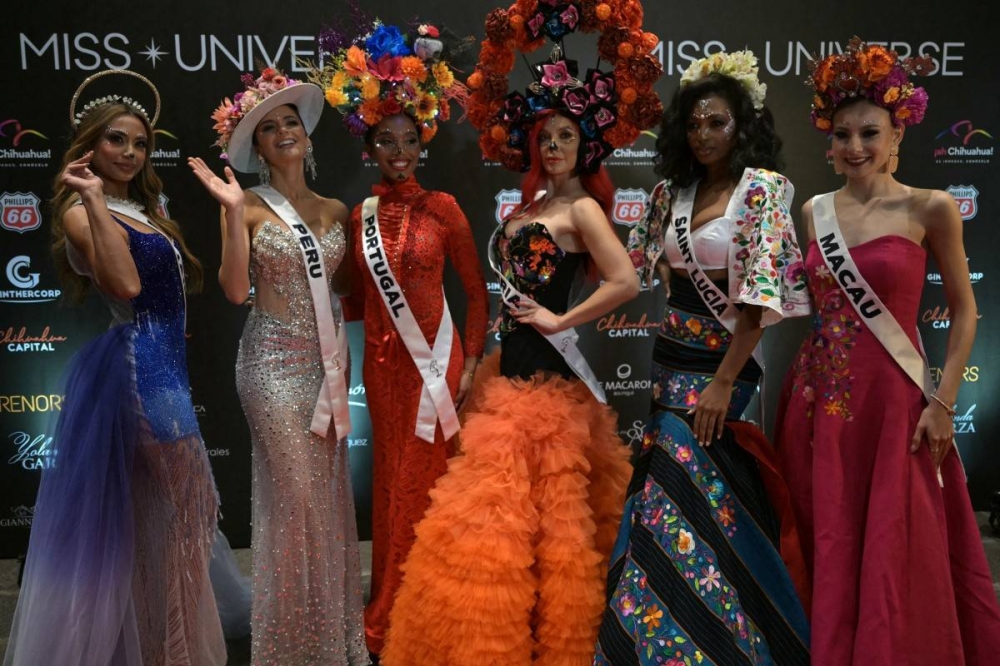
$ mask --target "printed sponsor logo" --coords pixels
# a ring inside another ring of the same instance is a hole
[[[0,395],[0,414],[5,413],[46,413],[56,411],[61,411],[64,396],[56,394],[38,394],[34,395],[12,394]]]
[[[974,219],[978,212],[978,199],[979,191],[973,185],[960,185],[958,186],[949,186],[946,191],[956,200],[963,221],[968,221]]]
[[[632,379],[632,366],[624,362],[616,368],[617,381],[603,382],[603,387],[606,393],[616,397],[632,397],[639,391],[645,391],[650,390],[652,383],[650,379],[642,380],[638,380]]]
[[[367,409],[367,400],[365,387],[363,383],[359,383],[348,388],[349,406]]]
[[[24,505],[19,506],[10,508],[10,516],[2,518],[0,518],[0,527],[7,528],[15,527],[26,528],[31,528],[34,514],[34,507],[28,507]]]
[[[52,148],[37,148],[39,141],[48,141],[48,137],[37,130],[27,128],[17,119],[0,120],[0,168],[27,168],[48,167],[52,157]]]
[[[11,258],[8,262],[5,273],[8,281],[15,289],[0,289],[0,302],[13,303],[41,303],[55,300],[62,294],[60,289],[37,289],[40,279],[40,274],[30,272],[31,258],[26,255],[18,255]]]
[[[37,229],[41,226],[42,217],[39,208],[40,198],[32,192],[25,193],[17,192],[12,193],[4,192],[0,197],[0,227],[21,234]]]
[[[980,366],[966,366],[963,371],[962,378],[964,382],[975,383],[980,380],[981,372]],[[932,379],[935,383],[939,383],[943,375],[943,367],[930,367],[929,371]]]
[[[644,437],[644,431],[645,425],[642,420],[635,420],[629,427],[619,430],[618,435],[633,451],[637,451],[641,445]]]
[[[347,440],[348,444],[348,448],[363,448],[369,446],[369,440],[366,438],[356,438],[348,437]]]
[[[49,326],[45,326],[38,335],[30,334],[27,327],[23,326],[16,331],[13,326],[6,329],[0,329],[0,345],[5,351],[13,353],[54,352],[56,346],[68,340],[65,336],[53,335]]]
[[[521,191],[513,189],[504,189],[496,194],[495,199],[497,203],[495,214],[496,220],[498,224],[502,223],[507,217],[511,215],[516,208],[521,202]]]
[[[658,155],[655,145],[657,135],[652,130],[646,130],[641,133],[635,144],[614,149],[604,162],[606,166],[645,167],[652,167]]]
[[[936,272],[929,272],[927,275],[927,281],[931,284],[938,285],[942,285],[943,282],[941,274]],[[976,284],[984,279],[984,272],[980,271],[975,271],[969,270],[969,277],[971,284]]]
[[[921,320],[924,324],[931,324],[932,328],[941,330],[950,328],[951,321],[949,307],[936,306],[925,310]],[[980,311],[977,315],[977,319],[982,319],[983,315]]]
[[[596,331],[606,333],[609,338],[650,337],[650,329],[659,328],[660,322],[650,321],[646,314],[642,314],[638,320],[630,321],[627,314],[623,313],[619,315],[611,314],[599,319],[596,324]]]
[[[615,223],[628,227],[634,227],[643,216],[648,195],[644,189],[616,189],[612,211],[612,218]]]
[[[936,164],[990,164],[996,147],[992,145],[994,138],[990,132],[982,128],[978,128],[969,120],[961,120],[943,130],[936,136],[936,140],[940,142],[932,151]]]
[[[975,411],[978,404],[972,404],[965,412],[959,411],[952,417],[956,436],[975,433]]]
[[[162,139],[165,138],[176,142],[180,139],[168,130],[160,128],[154,130],[154,135],[158,136],[157,143],[160,144],[149,156],[153,166],[158,168],[167,167],[175,167],[181,164],[182,158],[180,148],[166,147],[162,145]]]
[[[55,466],[56,451],[52,437],[44,434],[35,436],[23,431],[16,431],[7,436],[8,441],[14,452],[8,459],[8,465],[18,466],[28,470],[39,470],[51,468]]]

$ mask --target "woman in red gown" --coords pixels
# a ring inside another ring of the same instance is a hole
[[[921,70],[923,62],[900,62],[895,53],[854,40],[844,53],[819,62],[812,79],[815,90],[813,125],[832,135],[833,166],[847,179],[842,189],[806,202],[802,213],[810,239],[806,267],[817,314],[786,383],[777,425],[777,437],[812,576],[812,662],[815,666],[842,665],[995,664],[1000,652],[1000,612],[953,438],[952,409],[975,335],[976,311],[962,240],[962,221],[954,200],[942,191],[911,188],[893,179],[905,126],[922,120],[927,93],[909,83],[908,75]],[[845,294],[843,264],[825,261],[816,237],[828,248],[837,223],[861,275],[901,327],[896,340],[919,349],[917,320],[928,250],[940,268],[952,318],[947,356],[936,392],[922,389],[878,340],[866,294],[859,311],[852,305],[858,283],[851,284],[852,298]]]
[[[435,135],[438,119],[447,120],[449,98],[461,88],[442,56],[449,55],[436,27],[423,25],[407,36],[393,26],[381,26],[343,50],[316,77],[331,104],[345,113],[345,125],[366,142],[367,152],[380,168],[381,182],[373,187],[373,197],[352,211],[351,255],[356,263],[353,291],[348,307],[356,317],[363,311],[365,338],[363,373],[373,434],[372,561],[371,597],[365,612],[365,634],[373,657],[381,652],[390,610],[401,580],[400,568],[414,541],[414,529],[430,502],[428,494],[438,477],[446,471],[453,433],[448,418],[431,408],[429,420],[420,416],[422,403],[426,408],[425,380],[404,337],[397,296],[385,301],[386,265],[370,260],[376,229],[381,243],[376,252],[387,264],[393,293],[402,292],[420,338],[432,349],[440,335],[451,335],[451,346],[430,362],[445,380],[452,409],[461,409],[471,387],[473,374],[483,351],[488,322],[488,295],[468,220],[450,194],[424,190],[414,177],[424,145]],[[463,343],[454,327],[441,321],[448,311],[442,287],[445,258],[455,267],[467,297]],[[425,424],[424,436],[417,433],[419,420]],[[402,70],[402,79],[386,73]],[[375,215],[365,212],[369,202]],[[376,227],[367,223],[374,216]]]

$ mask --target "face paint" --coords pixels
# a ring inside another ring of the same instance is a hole
[[[736,120],[729,105],[722,97],[713,93],[696,101],[687,120],[686,129],[688,144],[695,158],[705,166],[720,160],[727,160],[735,144],[737,131]]]

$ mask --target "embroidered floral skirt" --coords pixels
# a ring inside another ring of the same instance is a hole
[[[494,376],[484,382],[461,432],[461,453],[449,461],[449,469],[431,492],[431,506],[416,529],[417,539],[403,567],[404,579],[390,615],[390,625],[381,660],[386,666],[589,666],[604,601],[604,580],[630,471],[628,448],[618,438],[615,412],[597,402],[581,382],[537,375],[528,381]]]
[[[714,373],[729,344],[729,335],[702,305],[689,280],[676,279],[654,354],[653,414],[646,425],[642,449],[633,474],[621,526],[611,558],[607,603],[598,639],[595,665],[809,664],[808,623],[784,556],[799,582],[806,580],[787,493],[770,445],[756,425],[728,420],[722,437],[703,449],[695,440],[686,414]],[[730,405],[730,418],[738,418],[751,398],[760,371],[751,360],[740,374]],[[800,582],[798,589],[807,596],[807,584]]]

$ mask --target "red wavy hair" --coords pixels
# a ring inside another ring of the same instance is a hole
[[[538,137],[544,125],[557,111],[549,109],[540,112],[529,133],[528,142],[530,161],[530,169],[523,179],[521,189],[521,205],[518,212],[522,211],[533,203],[538,192],[544,187],[547,177],[542,165],[542,156],[538,141]],[[613,225],[610,218],[614,197],[614,186],[603,164],[601,164],[597,172],[580,174],[581,183],[589,195],[598,202],[608,219],[609,225]],[[578,132],[580,126],[573,120]]]

